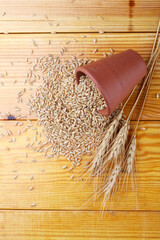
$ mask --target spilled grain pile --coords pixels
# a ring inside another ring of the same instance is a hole
[[[38,59],[32,70],[32,76],[30,76],[29,81],[33,81],[34,76],[42,80],[41,85],[37,88],[33,97],[28,102],[28,106],[29,110],[36,112],[40,125],[42,125],[48,143],[50,143],[49,147],[51,152],[50,156],[54,157],[58,157],[61,155],[65,156],[70,161],[74,161],[78,166],[82,156],[86,154],[90,155],[95,148],[100,144],[105,134],[108,125],[116,111],[108,118],[99,114],[97,111],[105,107],[105,101],[91,80],[87,76],[82,76],[79,85],[77,85],[75,77],[75,69],[79,66],[84,65],[90,61],[86,59],[79,59],[73,58],[69,60],[61,62],[59,58],[55,58],[51,55],[49,56]]]

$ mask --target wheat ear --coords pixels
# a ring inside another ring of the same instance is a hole
[[[126,152],[125,163],[126,161],[126,171],[129,175],[133,170],[134,162],[135,162],[135,158],[136,142],[136,136],[135,133],[131,140],[129,144],[128,148]]]
[[[109,145],[115,134],[119,125],[119,122],[122,118],[123,111],[122,110],[118,113],[119,114],[115,116],[113,120],[108,127],[106,131],[106,134],[102,142],[99,147],[97,152],[92,162],[89,170],[93,176],[98,169],[100,167],[103,162],[103,159],[106,152],[108,151]]]
[[[126,121],[122,126],[120,130],[119,131],[116,136],[111,143],[110,147],[108,151],[104,156],[104,161],[102,165],[101,165],[99,169],[98,174],[101,173],[101,174],[105,172],[111,161],[112,159],[114,163],[118,163],[116,162],[121,161],[122,156],[124,156],[125,152],[125,147],[128,136],[129,129],[130,125],[129,126],[129,121]]]

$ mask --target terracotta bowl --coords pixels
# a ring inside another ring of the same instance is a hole
[[[79,84],[79,80],[82,75],[86,75],[92,80],[99,90],[104,98],[107,106],[105,109],[98,111],[103,115],[107,116],[111,114],[122,101],[128,96],[131,91],[142,79],[147,73],[147,68],[145,63],[142,57],[136,52],[130,49],[129,50],[113,55],[77,68],[76,71],[76,76],[77,84]]]

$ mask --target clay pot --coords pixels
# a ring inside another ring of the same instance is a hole
[[[122,101],[128,96],[131,91],[142,79],[147,73],[147,68],[145,63],[141,56],[136,52],[130,49],[129,50],[122,52],[88,64],[81,66],[76,69],[76,76],[77,84],[79,84],[79,80],[82,75],[87,75],[95,84],[101,93],[105,100],[107,105],[105,109],[98,111],[103,115],[107,116],[111,114]]]

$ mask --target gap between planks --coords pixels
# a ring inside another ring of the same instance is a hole
[[[136,31],[132,32],[124,31],[123,32],[119,31],[104,31],[103,35],[104,34],[113,34],[111,33],[115,34],[113,33],[124,34],[135,34],[133,33],[140,34],[147,33],[151,34],[152,33],[156,33],[156,29],[155,31],[139,31],[141,32]],[[32,31],[34,32],[10,32],[7,34],[6,34],[2,32],[0,32],[0,35],[7,35],[22,34],[20,35],[27,34],[27,35],[34,34],[36,35],[41,34],[49,34],[54,35],[50,33],[52,32],[36,32]],[[62,32],[56,32],[56,35],[61,34],[67,34],[65,35],[74,34],[95,34],[100,35],[100,33],[96,31],[88,32],[83,31],[81,32],[66,32],[60,31]]]
[[[75,210],[67,209],[43,209],[39,208],[35,209],[19,208],[20,209],[8,208],[0,208],[0,212],[4,211],[2,212],[9,211],[7,212],[14,211],[18,211],[35,212],[41,211],[44,212],[96,212],[94,213],[98,212],[98,213],[103,211],[100,208],[99,210],[95,209],[96,210],[92,209],[73,209]],[[131,212],[136,213],[134,212],[141,213],[160,213],[160,209],[158,210],[128,210],[122,209],[124,210],[110,209],[104,209],[103,212],[108,213],[113,212],[122,213],[126,212],[124,213],[130,213],[128,212],[133,213]]]

